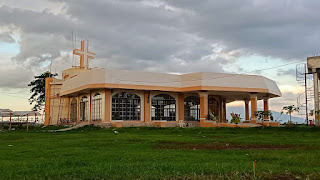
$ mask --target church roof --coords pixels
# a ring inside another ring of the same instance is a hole
[[[124,70],[94,69],[86,71],[83,71],[73,78],[67,79],[63,82],[60,94],[61,96],[70,95],[70,94],[91,89],[107,88],[114,89],[116,88],[121,89],[152,90],[179,92],[204,91],[213,91],[227,93],[243,92],[252,93],[258,93],[266,95],[270,97],[280,97],[281,93],[276,83],[269,79],[262,76],[253,75],[218,73],[205,72],[184,74],[179,75],[171,74],[148,72],[144,72]]]

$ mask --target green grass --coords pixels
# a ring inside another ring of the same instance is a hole
[[[118,133],[114,133],[113,129],[102,129],[88,126],[83,128],[67,132],[43,132],[44,128],[35,129],[31,127],[28,133],[23,128],[12,132],[4,130],[0,133],[0,179],[129,179],[210,179],[214,178],[221,179],[254,179],[253,162],[256,163],[255,172],[256,178],[261,179],[307,178],[320,179],[319,165],[320,145],[320,129],[300,127],[282,128],[193,128],[117,128]],[[57,129],[52,126],[46,129]]]

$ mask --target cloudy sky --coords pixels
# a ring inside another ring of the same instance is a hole
[[[171,73],[212,72],[243,73],[263,75],[277,82],[283,94],[283,98],[278,98],[271,101],[271,109],[279,111],[285,105],[296,104],[296,96],[304,90],[295,80],[295,64],[306,62],[306,57],[317,55],[320,51],[319,47],[320,11],[320,2],[316,0],[279,0],[275,1],[265,0],[198,0],[94,0],[0,0],[0,108],[9,108],[15,110],[27,110],[31,108],[28,104],[29,90],[27,86],[34,76],[50,69],[50,63],[53,62],[52,71],[60,74],[63,69],[72,66],[72,31],[77,37],[77,47],[81,39],[90,39],[90,50],[96,54],[96,58],[90,62],[91,66],[109,68]]]

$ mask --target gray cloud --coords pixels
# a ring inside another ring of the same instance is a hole
[[[15,41],[12,37],[8,32],[4,33],[0,33],[0,42],[10,43],[14,43]]]
[[[71,65],[71,57],[62,54],[72,50],[71,34],[74,30],[78,40],[86,38],[90,40],[90,50],[96,53],[96,58],[91,62],[92,66],[125,69],[180,73],[202,71],[216,71],[221,72],[236,61],[238,57],[247,54],[254,54],[291,60],[304,58],[317,50],[320,44],[318,32],[319,26],[316,22],[319,16],[318,9],[320,4],[316,1],[281,1],[273,2],[264,0],[258,1],[245,0],[241,1],[204,1],[182,0],[173,1],[163,0],[143,1],[125,0],[121,1],[113,0],[98,0],[93,2],[85,0],[74,0],[66,1],[51,0],[51,2],[64,2],[61,13],[53,13],[54,6],[49,3],[43,3],[49,7],[42,7],[37,10],[24,9],[17,5],[18,9],[10,5],[0,7],[0,17],[6,17],[0,19],[0,27],[9,25],[15,27],[20,33],[20,53],[13,59],[13,64],[18,63],[21,68],[26,68],[30,74],[38,74],[48,67],[49,62],[53,60],[58,72]],[[22,78],[23,81],[31,81],[26,79]]]
[[[280,57],[286,59],[300,59],[319,51],[319,41],[320,36],[317,32],[320,26],[317,22],[319,15],[318,9],[320,5],[320,1],[290,1],[282,0],[274,2],[265,0],[257,1],[248,0],[238,1],[205,1],[195,2],[191,0],[187,0],[169,1],[165,1],[173,6],[188,10],[194,13],[194,17],[185,24],[192,32],[196,32],[205,38],[218,40],[225,44],[230,49],[244,48],[252,52],[268,56]]]

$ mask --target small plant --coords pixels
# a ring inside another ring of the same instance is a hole
[[[209,114],[206,116],[206,120],[217,121],[217,119],[220,117],[218,116],[214,116],[214,115],[211,110],[212,109],[209,109]]]
[[[236,124],[240,123],[240,114],[232,113],[230,113],[232,117],[231,122],[231,123],[235,123]]]
[[[206,120],[212,120],[213,121],[214,120],[214,116],[213,116],[209,114],[206,116]]]
[[[269,109],[269,111],[257,111],[253,114],[256,116],[257,116],[257,117],[260,121],[264,121],[263,120],[265,116],[269,116],[271,118],[269,119],[273,121],[274,119],[272,115],[272,113]]]

